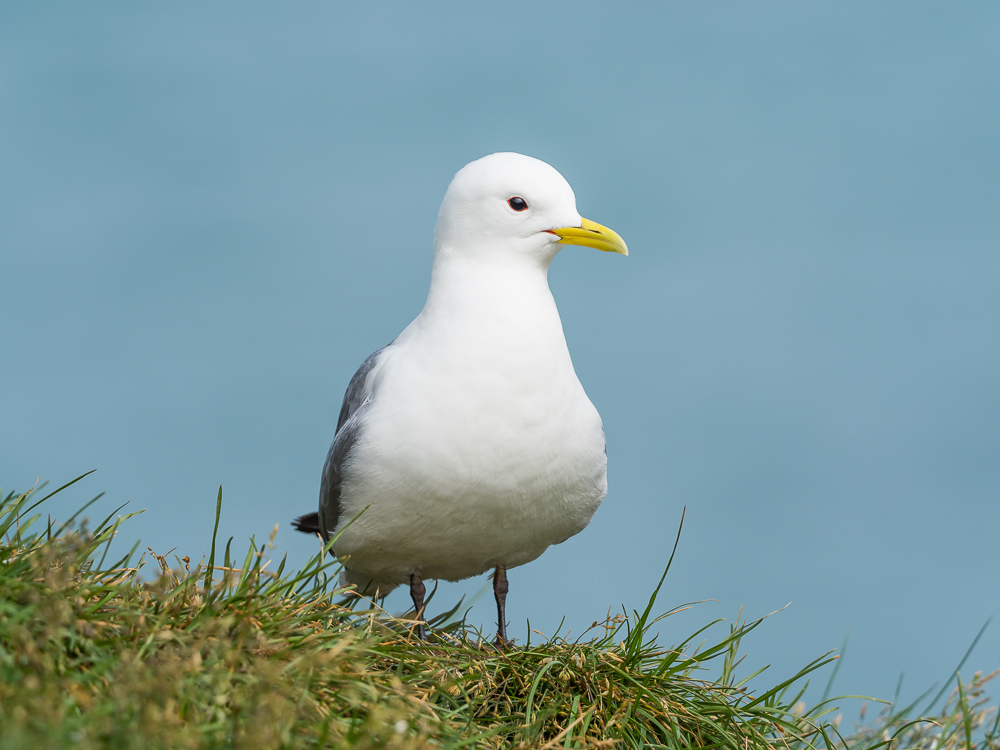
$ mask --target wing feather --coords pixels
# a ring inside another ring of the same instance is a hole
[[[325,462],[321,482],[318,517],[319,530],[326,542],[335,534],[340,520],[340,498],[344,464],[363,427],[364,415],[373,397],[368,388],[368,377],[378,365],[389,348],[391,344],[371,354],[354,374],[347,388],[338,420],[337,430]]]

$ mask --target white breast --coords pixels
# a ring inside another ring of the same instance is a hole
[[[349,556],[348,568],[385,583],[404,583],[414,571],[425,577],[455,580],[479,574],[501,563],[511,567],[534,560],[550,545],[563,541],[585,527],[606,494],[606,458],[602,422],[575,375],[554,303],[542,274],[541,286],[519,277],[506,284],[494,277],[486,290],[462,287],[467,294],[435,306],[433,294],[423,312],[389,350],[372,383],[373,398],[357,443],[346,464],[341,492],[342,522],[362,515],[344,531],[335,547],[338,557]]]

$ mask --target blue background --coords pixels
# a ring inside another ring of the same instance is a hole
[[[639,3],[611,10],[605,3],[364,5],[173,2],[169,4],[4,3],[0,11],[0,352],[0,482],[10,491],[99,469],[51,509],[64,515],[100,490],[109,494],[93,518],[128,500],[147,511],[124,528],[122,539],[197,557],[208,551],[217,486],[224,485],[223,538],[265,537],[278,522],[277,551],[300,565],[316,545],[290,529],[290,518],[315,507],[320,472],[347,380],[368,353],[392,339],[421,308],[427,287],[435,213],[453,172],[474,158],[499,150],[517,150],[553,163],[575,187],[581,214],[619,230],[633,251],[628,259],[579,248],[564,249],[549,274],[579,376],[606,421],[612,489],[588,530],[511,575],[511,633],[523,641],[526,623],[550,635],[563,619],[575,635],[610,610],[642,608],[665,564],[683,505],[688,521],[658,608],[712,599],[662,625],[665,640],[677,641],[714,617],[761,616],[792,602],[747,639],[745,671],[770,663],[770,684],[852,636],[834,691],[891,697],[902,671],[904,699],[946,680],[986,619],[1000,613],[1000,43],[1000,6],[989,2]],[[1000,623],[992,624],[962,674],[998,666]],[[482,579],[441,586],[436,607],[487,591]],[[493,626],[489,594],[473,607],[471,620]],[[387,607],[402,612],[409,600],[397,593]]]

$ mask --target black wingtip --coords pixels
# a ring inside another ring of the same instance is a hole
[[[310,534],[317,534],[321,533],[318,512],[312,512],[301,516],[292,521],[292,525],[294,529],[300,532]]]

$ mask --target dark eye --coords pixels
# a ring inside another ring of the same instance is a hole
[[[522,198],[518,196],[515,196],[508,199],[507,203],[514,211],[521,212],[527,210],[528,206],[527,202]]]

